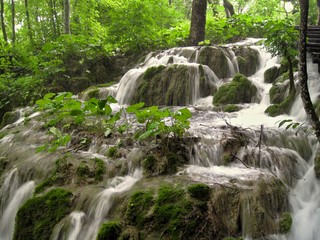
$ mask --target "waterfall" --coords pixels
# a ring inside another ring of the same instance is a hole
[[[1,218],[0,223],[0,233],[1,239],[6,240],[11,240],[12,238],[13,233],[14,229],[14,224],[16,213],[17,213],[19,208],[31,195],[34,189],[35,185],[34,181],[29,181],[17,189],[13,195],[9,200],[9,204],[6,206]]]

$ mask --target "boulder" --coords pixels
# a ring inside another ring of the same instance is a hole
[[[259,52],[256,50],[249,47],[237,46],[238,47],[234,47],[233,50],[237,58],[239,67],[239,72],[244,75],[247,76],[253,75],[257,70],[259,66]]]

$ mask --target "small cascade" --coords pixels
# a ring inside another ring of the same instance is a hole
[[[87,218],[91,220],[88,225],[83,226],[81,234],[78,239],[81,240],[90,240],[95,238],[97,234],[98,228],[103,221],[107,219],[108,214],[111,208],[116,196],[121,193],[125,192],[131,189],[133,186],[142,176],[141,170],[136,170],[132,176],[118,177],[112,180],[110,187],[98,194],[93,201],[89,209],[89,212]]]
[[[8,204],[5,208],[0,220],[0,235],[2,240],[11,240],[13,234],[15,217],[17,213],[20,206],[32,195],[35,185],[34,181],[29,181],[17,189],[13,195],[9,200]]]
[[[65,239],[72,240],[77,240],[81,230],[85,216],[85,213],[80,211],[75,211],[70,214],[71,220],[70,222],[71,224],[69,231],[68,237]]]

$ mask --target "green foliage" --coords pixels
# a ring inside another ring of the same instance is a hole
[[[96,238],[96,240],[117,240],[121,233],[121,224],[118,222],[114,221],[110,221],[110,222],[103,223],[101,227],[99,229],[98,234]]]
[[[51,143],[45,144],[37,148],[37,152],[46,151],[50,152],[48,153],[52,153],[54,152],[61,146],[66,146],[71,140],[71,136],[68,134],[64,134],[58,129],[54,127],[52,127],[49,129],[49,133],[55,138],[50,142]]]
[[[290,19],[286,18],[287,19],[275,20],[269,20],[265,25],[266,32],[265,33],[266,40],[265,43],[268,51],[274,56],[281,56],[287,58],[294,59],[298,53],[296,44],[297,44],[298,35],[298,31],[294,29],[294,23]]]
[[[56,224],[60,222],[63,218],[71,212],[71,203],[72,193],[63,189],[56,188],[41,196],[34,197],[28,200],[19,210],[17,214],[14,235],[13,239],[16,240],[20,239],[29,240],[45,240],[50,239],[51,234],[53,229]]]
[[[289,212],[285,212],[283,213],[282,213],[279,224],[279,229],[280,233],[284,234],[289,232],[291,228],[293,220],[292,221],[292,217],[290,213]]]
[[[141,141],[150,138],[160,137],[164,138],[172,134],[176,137],[180,137],[184,134],[186,129],[188,129],[190,125],[189,118],[192,116],[190,111],[186,107],[174,112],[166,108],[160,110],[158,106],[153,106],[146,108],[142,108],[144,105],[144,103],[139,103],[130,106],[125,110],[129,113],[134,113],[136,117],[138,123],[145,125],[145,129],[137,132],[136,135],[138,140]]]
[[[202,201],[208,201],[210,197],[211,190],[209,186],[205,184],[201,183],[197,183],[197,184],[190,185],[188,188],[188,192],[191,197]]]

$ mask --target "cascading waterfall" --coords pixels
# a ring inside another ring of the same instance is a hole
[[[200,48],[175,48],[158,53],[150,53],[139,67],[131,70],[124,75],[119,84],[112,87],[119,104],[128,104],[133,96],[139,78],[149,67],[162,65],[167,66],[174,64],[188,66],[188,76],[185,81],[190,81],[190,103],[189,109],[194,113],[188,133],[192,136],[199,139],[194,145],[190,163],[176,175],[185,174],[195,181],[213,184],[230,185],[245,189],[250,188],[242,183],[253,182],[262,179],[279,178],[290,190],[290,208],[293,218],[293,224],[290,232],[286,234],[272,235],[267,239],[317,240],[320,233],[320,182],[316,179],[314,171],[314,158],[319,147],[315,139],[306,134],[300,134],[296,135],[294,131],[283,131],[277,128],[279,121],[290,118],[296,121],[305,121],[306,117],[300,99],[296,100],[289,115],[284,115],[272,118],[263,113],[269,105],[269,91],[272,85],[263,82],[263,75],[265,70],[273,66],[279,66],[279,60],[270,56],[261,46],[250,46],[260,52],[260,67],[254,75],[248,78],[257,86],[260,96],[260,103],[242,104],[242,109],[235,113],[227,113],[212,111],[212,96],[202,96],[200,86],[201,75],[199,68]],[[102,223],[110,220],[110,211],[117,196],[128,191],[143,177],[140,169],[133,170],[136,166],[129,166],[129,174],[124,177],[117,176],[109,183],[105,189],[94,195],[86,209],[77,209],[57,225],[51,237],[52,240],[95,240],[99,227]],[[14,167],[1,178],[0,201],[0,239],[11,240],[13,232],[15,216],[19,208],[26,200],[32,196],[36,180],[32,174],[21,181],[18,168]],[[234,157],[235,161],[224,167],[225,142],[233,138],[232,133],[244,128],[250,143],[240,149]],[[109,161],[104,155],[106,146],[97,146],[94,141],[88,152],[77,153],[85,158],[97,157],[107,162]],[[309,61],[310,89],[313,101],[317,99],[320,90],[317,83],[319,76]],[[230,77],[239,72],[239,68],[235,54],[232,50],[225,47],[224,51],[228,62]],[[219,86],[231,79],[219,79],[213,70],[203,64],[204,80]],[[244,217],[252,214],[252,203],[248,198],[241,210]],[[252,239],[246,228],[251,223],[248,219],[242,218],[242,235],[247,239]],[[0,141],[9,142],[14,140],[14,135],[8,135]],[[29,140],[30,131],[23,136]],[[111,93],[107,90],[101,95]],[[33,162],[37,163],[37,156]]]

